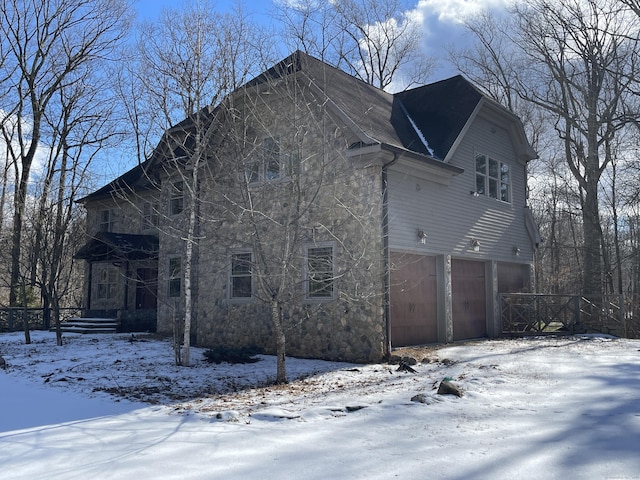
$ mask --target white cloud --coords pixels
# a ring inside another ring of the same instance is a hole
[[[416,6],[416,10],[427,12],[431,15],[436,15],[439,21],[449,23],[460,23],[470,16],[476,14],[485,9],[503,9],[514,1],[512,0],[420,0]]]
[[[34,177],[43,173],[49,156],[49,148],[45,145],[39,144],[35,153],[30,172],[30,181],[34,181]],[[11,143],[12,149],[16,152],[20,152],[20,146],[17,138],[14,138],[18,133],[17,125],[18,119],[14,116],[9,117],[4,110],[0,110],[0,119],[8,136],[13,137]],[[10,160],[7,145],[4,136],[0,136],[0,166],[5,172]],[[23,136],[27,137],[31,134],[32,126],[29,122],[22,120],[21,131]],[[13,185],[14,172],[13,167],[8,171],[9,177],[9,184]],[[22,166],[19,163],[18,168]]]

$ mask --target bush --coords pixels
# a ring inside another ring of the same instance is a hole
[[[260,349],[253,347],[243,347],[237,348],[221,346],[206,350],[203,354],[208,362],[219,364],[223,362],[232,363],[255,363],[261,359],[254,357],[261,353]]]

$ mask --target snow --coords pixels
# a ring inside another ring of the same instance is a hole
[[[32,332],[33,344],[25,345],[20,334],[0,334],[0,352],[9,367],[0,373],[0,479],[252,479],[379,479],[404,478],[467,479],[519,478],[640,479],[640,341],[600,336],[488,340],[411,349],[404,353],[419,359],[414,373],[399,372],[397,364],[360,365],[288,358],[289,385],[270,385],[275,373],[275,357],[261,356],[256,364],[211,364],[204,361],[203,349],[193,348],[191,367],[175,367],[170,342],[150,335],[66,335],[63,347],[56,347],[54,335],[48,332]],[[437,386],[447,376],[465,392],[462,397],[436,394]],[[420,393],[424,402],[410,400]]]
[[[401,104],[402,109],[410,123],[415,132],[426,149],[430,156],[434,157],[434,150],[430,146],[422,131],[420,129],[409,114],[405,107]]]

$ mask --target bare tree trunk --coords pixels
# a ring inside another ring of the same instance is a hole
[[[274,298],[271,303],[271,311],[272,323],[274,330],[274,335],[276,346],[276,357],[277,361],[276,384],[282,384],[287,383],[286,372],[286,338],[282,322],[281,307],[279,302]]]

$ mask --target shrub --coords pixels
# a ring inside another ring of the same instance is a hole
[[[203,354],[208,362],[219,364],[223,362],[232,363],[255,363],[261,359],[255,356],[261,353],[260,349],[253,347],[241,347],[237,348],[220,346],[206,350]]]

